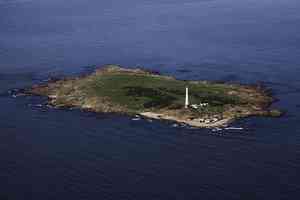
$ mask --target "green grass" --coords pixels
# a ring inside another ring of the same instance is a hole
[[[226,95],[226,92],[231,89],[229,86],[217,84],[207,84],[203,83],[197,84],[189,82],[166,78],[159,76],[153,76],[142,74],[113,73],[111,74],[107,74],[96,76],[86,86],[85,90],[88,91],[88,95],[93,96],[97,96],[109,98],[110,101],[117,104],[125,106],[130,110],[135,111],[140,111],[153,110],[165,108],[172,109],[179,109],[184,107],[185,87],[188,86],[190,95],[190,103],[198,104],[201,102],[208,102],[210,106],[201,111],[204,112],[220,112],[223,108],[224,105],[233,104],[235,105],[243,102],[238,97]]]

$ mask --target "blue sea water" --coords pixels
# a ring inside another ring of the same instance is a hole
[[[71,0],[67,1],[49,0],[0,0],[0,188],[0,199],[81,199],[164,199],[300,199],[300,7],[300,0],[153,0],[129,0],[125,1],[109,0]],[[74,75],[88,72],[99,66],[110,63],[131,67],[140,66],[183,79],[221,80],[248,83],[262,82],[271,89],[278,100],[273,106],[286,111],[286,115],[280,118],[252,117],[235,122],[232,126],[245,128],[242,130],[227,130],[216,132],[204,129],[193,129],[186,127],[173,127],[171,123],[144,120],[134,121],[125,116],[86,113],[75,110],[57,110],[41,106],[43,99],[36,97],[13,97],[6,92],[15,88],[24,88],[52,77]]]

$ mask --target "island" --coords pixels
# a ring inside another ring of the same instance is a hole
[[[75,77],[49,81],[43,84],[35,85],[26,90],[26,94],[48,96],[48,104],[58,108],[75,107],[89,111],[105,113],[122,113],[134,116],[138,115],[148,118],[174,121],[178,123],[186,124],[193,127],[212,128],[225,126],[237,119],[252,116],[280,116],[281,112],[277,110],[271,110],[270,106],[274,100],[272,96],[262,87],[238,84],[222,83],[203,81],[191,81],[179,80],[170,76],[162,75],[157,72],[141,69],[124,68],[116,65],[107,65],[96,70],[91,74]]]

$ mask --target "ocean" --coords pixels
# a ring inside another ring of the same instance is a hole
[[[79,199],[145,200],[188,199],[298,199],[300,195],[300,8],[299,0],[159,0],[90,0],[86,1],[76,0],[63,1],[55,0],[0,0],[0,199],[24,199],[28,200]],[[88,73],[105,64],[118,64],[130,68],[142,66],[179,79],[194,80],[226,81],[249,84],[261,83],[271,90],[277,100],[272,106],[286,112],[282,118],[252,117],[236,121],[231,126],[241,128],[218,131],[177,126],[169,122],[141,120],[133,121],[130,117],[113,114],[97,114],[73,110],[59,110],[44,106],[45,98],[37,97],[15,97],[10,94],[11,90],[29,87],[53,77],[73,76]]]

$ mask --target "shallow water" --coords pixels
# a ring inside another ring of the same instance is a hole
[[[0,199],[201,199],[296,199],[300,194],[300,143],[300,58],[300,2],[296,0],[247,0],[243,1],[227,0],[180,1],[176,0],[130,0],[122,2],[114,0],[90,1],[71,0],[66,3],[56,0],[49,1],[45,0],[0,0],[0,164]],[[134,121],[125,116],[84,113],[77,110],[58,110],[38,106],[44,100],[36,97],[12,97],[6,93],[10,89],[26,87],[52,77],[65,76],[89,72],[96,67],[110,63],[127,66],[144,66],[181,79],[197,79],[222,80],[249,83],[264,82],[279,100],[274,106],[284,109],[287,113],[283,118],[271,118],[255,117],[241,120],[233,124],[234,128],[243,126],[244,130],[227,130],[215,132],[210,130],[175,127],[171,123],[141,120]]]

